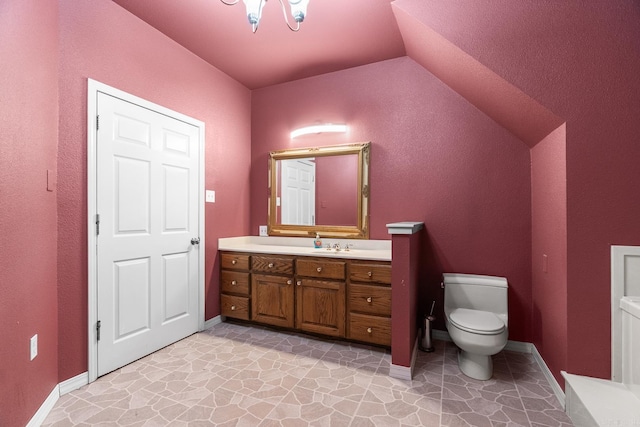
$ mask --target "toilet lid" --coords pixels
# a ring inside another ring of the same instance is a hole
[[[505,326],[504,322],[497,316],[493,313],[485,311],[459,308],[453,310],[449,315],[449,321],[459,328],[465,331],[482,334],[496,334],[501,332],[504,330]]]

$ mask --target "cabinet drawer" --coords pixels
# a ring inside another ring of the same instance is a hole
[[[297,275],[318,278],[335,279],[344,280],[345,276],[345,267],[346,263],[341,261],[334,261],[310,259],[304,259],[298,258],[296,261],[296,267]]]
[[[221,253],[221,269],[245,270],[249,270],[250,258],[249,254],[235,253]]]
[[[348,310],[362,313],[385,316],[391,316],[391,288],[386,286],[359,284],[352,283],[349,285]]]
[[[293,257],[283,257],[265,256],[253,255],[251,261],[252,270],[260,272],[278,274],[285,274],[289,275],[293,274]]]
[[[349,331],[349,338],[360,341],[387,346],[391,346],[391,318],[352,313],[350,314]]]
[[[368,283],[372,283],[391,284],[391,264],[355,262],[352,262],[350,266],[350,280],[352,281]]]
[[[248,296],[250,295],[250,279],[249,273],[243,272],[222,270],[221,275],[221,292],[226,293],[240,294]]]
[[[241,319],[249,320],[249,316],[250,298],[246,297],[221,294],[221,314],[224,316]]]

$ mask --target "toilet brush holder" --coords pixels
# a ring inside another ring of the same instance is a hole
[[[435,349],[433,345],[432,334],[432,325],[435,320],[435,316],[425,316],[424,319],[420,334],[420,338],[419,345],[420,350],[427,352],[433,352]]]
[[[435,318],[433,315],[434,305],[435,307],[435,301],[433,301],[429,315],[425,315],[423,320],[421,329],[420,336],[419,346],[420,350],[427,352],[432,352],[435,350],[433,345],[432,334],[432,329]]]

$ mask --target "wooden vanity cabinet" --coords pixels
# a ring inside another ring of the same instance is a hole
[[[252,297],[251,312],[252,320],[270,325],[293,328],[295,324],[294,309],[294,257],[259,256],[253,255],[251,261],[251,267],[252,273],[251,277]]]
[[[296,328],[305,331],[337,337],[345,337],[345,294],[346,262],[341,260],[335,260],[308,258],[296,258]]]
[[[221,314],[224,316],[246,320],[250,319],[251,292],[250,291],[250,256],[246,254],[228,253],[221,253]]]
[[[383,261],[366,261],[338,258],[221,252],[221,314],[224,316],[330,336],[390,347],[391,343],[391,263]]]
[[[351,261],[349,265],[349,282],[347,300],[348,325],[347,338],[387,346],[391,346],[391,264],[384,262],[360,261]]]

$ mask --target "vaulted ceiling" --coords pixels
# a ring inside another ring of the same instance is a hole
[[[228,6],[217,0],[112,0],[214,66],[226,73],[249,88],[253,89],[402,56],[405,52],[403,41],[391,7],[392,0],[310,0],[306,18],[299,32],[291,32],[285,24],[280,2],[276,0],[269,0],[264,7],[258,31],[254,34],[247,20],[244,4],[241,0],[236,5]],[[283,0],[289,13],[287,1]]]

